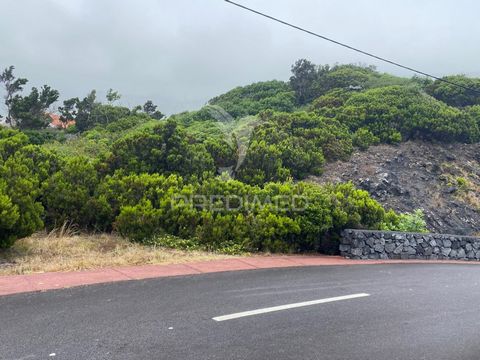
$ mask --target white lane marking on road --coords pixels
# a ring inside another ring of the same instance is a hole
[[[352,299],[366,297],[370,296],[370,294],[364,293],[357,293],[359,294],[354,294],[335,297],[321,299],[309,301],[276,306],[247,311],[220,316],[214,317],[211,319],[219,322],[229,320],[250,316],[273,312],[286,310],[294,308],[302,307],[332,302]]]

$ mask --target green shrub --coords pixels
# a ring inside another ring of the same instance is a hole
[[[15,234],[15,227],[20,217],[18,206],[13,203],[11,198],[6,194],[6,188],[7,186],[5,180],[0,180],[0,248],[5,248],[11,246],[17,237]]]
[[[66,141],[65,132],[57,129],[43,129],[41,130],[26,130],[22,131],[28,136],[30,144],[41,145],[50,142],[59,141],[57,142],[62,142]]]
[[[254,130],[245,160],[238,172],[238,178],[247,183],[260,184],[271,181],[284,181],[290,177],[301,179],[311,174],[317,175],[321,174],[323,163],[327,160],[331,161],[348,158],[353,149],[351,136],[347,128],[334,119],[324,118],[313,113],[297,112],[289,114],[285,113],[266,112],[261,114],[263,123]]]
[[[462,107],[474,105],[480,105],[480,79],[476,78],[469,78],[463,75],[444,76],[443,80],[449,81],[450,83],[444,81],[436,80],[426,87],[426,91],[431,95],[437,99],[444,102],[449,105],[458,107]],[[450,84],[452,83],[459,84],[464,88]],[[476,89],[476,91],[468,90],[468,88]]]
[[[366,150],[367,149],[371,146],[373,145],[377,145],[380,141],[380,139],[376,136],[371,133],[368,129],[364,128],[359,128],[352,136],[352,141],[354,146],[356,146],[362,150]]]
[[[43,226],[42,218],[43,210],[42,204],[38,200],[40,193],[40,186],[38,178],[32,171],[34,165],[32,160],[14,156],[8,158],[0,167],[0,199],[2,212],[11,212],[5,219],[1,221],[0,232],[0,247],[6,247],[11,246],[16,239],[28,236]]]
[[[109,205],[104,197],[96,197],[96,192],[99,181],[97,172],[93,164],[89,159],[82,157],[74,157],[67,160],[62,168],[51,176],[45,183],[43,201],[46,210],[45,217],[47,227],[52,228],[69,221],[85,229],[108,230],[111,226],[111,210]]]
[[[176,236],[165,234],[161,234],[163,235],[154,236],[151,240],[146,242],[147,244],[180,250],[204,250],[198,242],[198,240],[194,238],[188,239],[184,239]]]
[[[165,234],[176,236],[190,241],[188,246],[194,244],[204,249],[233,253],[244,251],[262,251],[285,252],[308,250],[322,250],[326,239],[333,239],[344,227],[378,228],[385,214],[383,208],[364,191],[357,189],[351,184],[321,186],[303,183],[269,183],[262,186],[252,186],[233,179],[210,178],[198,183],[184,183],[180,177],[175,175],[166,176],[156,174],[126,175],[117,173],[106,178],[99,187],[98,196],[102,196],[108,204],[115,219],[115,228],[123,236],[136,241],[146,241]]]
[[[28,144],[28,138],[25,134],[21,132],[16,130],[10,129],[0,126],[0,163],[2,159],[4,162],[8,157],[12,155],[18,150]]]
[[[464,111],[449,106],[425,94],[417,87],[388,86],[360,92],[353,95],[340,107],[335,110],[335,118],[348,127],[354,132],[361,128],[365,128],[379,138],[381,142],[394,143],[403,140],[415,139],[434,140],[445,142],[475,142],[480,140],[480,132],[477,121],[470,115]]]
[[[212,174],[215,172],[214,161],[203,145],[195,143],[191,144],[185,131],[179,127],[175,121],[171,120],[167,120],[152,128],[142,131],[129,134],[118,140],[112,146],[111,153],[107,161],[107,165],[112,172],[119,169],[132,173],[155,173],[178,174],[185,176],[203,177],[205,172]]]
[[[135,127],[146,122],[151,121],[151,119],[148,115],[139,113],[139,114],[129,116],[117,119],[115,121],[111,122],[106,126],[106,130],[110,132],[121,132]]]
[[[295,106],[295,95],[290,86],[282,81],[275,81],[260,82],[242,87],[238,87],[222,95],[216,97],[210,100],[208,104],[219,106],[234,118],[257,114],[262,111],[268,109],[278,111],[284,111],[288,112],[293,110]]]
[[[385,218],[383,222],[380,226],[381,229],[391,231],[418,232],[427,232],[427,228],[424,213],[422,209],[418,209],[411,213],[405,213],[397,214],[391,210],[386,213]]]
[[[121,208],[119,216],[115,219],[114,227],[119,233],[120,235],[130,239],[131,240],[137,242],[144,242],[149,240],[161,232],[159,225],[160,222],[159,217],[159,210],[153,208],[150,201],[146,200],[134,206],[124,206]]]

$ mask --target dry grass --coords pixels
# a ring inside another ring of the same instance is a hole
[[[131,243],[117,236],[108,234],[99,234],[91,235],[81,234],[73,227],[66,225],[50,234],[40,233],[17,241],[13,247],[0,253],[0,275],[33,273],[38,272],[71,271],[116,266],[148,264],[166,264],[227,258],[231,256],[199,251],[183,251]]]

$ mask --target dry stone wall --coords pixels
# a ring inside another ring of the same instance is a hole
[[[445,234],[417,233],[396,232],[365,230],[358,230],[348,229],[343,231],[339,249],[342,256],[354,259],[431,259],[435,260],[442,259],[450,259],[480,261],[480,238],[469,236],[462,236]]]

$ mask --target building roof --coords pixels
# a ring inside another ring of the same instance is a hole
[[[68,120],[65,122],[64,122],[60,119],[60,115],[52,113],[48,113],[48,117],[49,116],[51,120],[49,126],[55,128],[61,129],[65,129],[73,125],[75,125],[75,121],[73,120]]]

